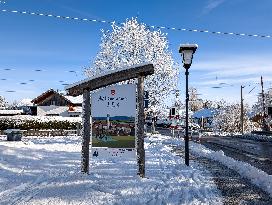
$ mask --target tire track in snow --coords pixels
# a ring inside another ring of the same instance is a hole
[[[48,181],[48,179],[46,179],[46,183],[43,177],[44,176],[40,176],[35,180],[33,181],[19,186],[19,190],[18,187],[13,188],[6,191],[5,192],[9,194],[5,195],[5,196],[4,200],[2,197],[2,202],[6,202],[6,204],[11,205],[22,204],[27,202],[31,200],[34,196],[38,194],[41,188],[45,186],[53,180]]]

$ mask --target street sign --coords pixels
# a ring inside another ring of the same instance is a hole
[[[148,108],[149,102],[149,100],[144,100],[144,108]]]
[[[148,91],[144,91],[144,108],[146,108],[147,110],[149,103],[149,92]]]
[[[144,100],[148,100],[149,98],[149,92],[148,91],[144,91]]]

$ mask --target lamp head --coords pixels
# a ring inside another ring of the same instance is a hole
[[[198,45],[196,44],[182,44],[180,47],[179,52],[183,57],[183,61],[184,67],[185,67],[189,68],[192,63],[193,55],[198,47]]]

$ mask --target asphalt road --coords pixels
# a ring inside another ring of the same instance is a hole
[[[234,136],[232,137],[207,136],[202,136],[200,142],[199,142],[208,148],[217,151],[222,150],[225,154],[227,156],[234,158],[234,159],[246,162],[259,169],[264,171],[270,175],[272,175],[272,142],[262,142],[246,139],[239,138]],[[169,129],[163,129],[157,128],[157,131],[164,135],[173,135]],[[177,135],[177,132],[174,134]]]
[[[224,151],[225,155],[229,156],[235,159],[246,162],[250,164],[255,167],[264,171],[270,175],[272,175],[272,142],[261,142],[247,139],[243,139],[236,137],[229,137],[207,136],[201,138],[200,143],[209,148],[213,150],[220,150]]]

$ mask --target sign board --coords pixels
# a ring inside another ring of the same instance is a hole
[[[104,88],[92,94],[91,98],[92,116],[92,146],[95,147],[122,148],[135,148],[135,125],[136,103],[136,85],[132,84],[125,85],[115,85]]]

